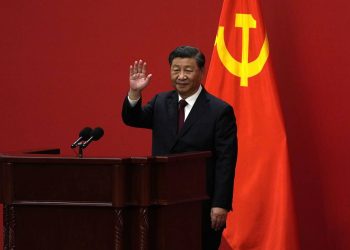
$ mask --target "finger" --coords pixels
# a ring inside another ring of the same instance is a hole
[[[137,67],[138,73],[140,73],[142,72],[143,61],[141,60],[139,60],[138,65],[138,69]]]
[[[214,230],[216,230],[216,226],[217,228],[216,223],[213,219],[212,221],[211,228]]]
[[[212,228],[217,231],[221,229],[221,225],[220,221],[216,220],[215,221]]]
[[[223,227],[225,223],[225,219],[224,216],[217,215],[213,215],[212,220],[212,228],[215,230],[221,230]]]
[[[145,87],[148,86],[152,78],[152,74],[149,74],[145,79]]]
[[[147,69],[147,64],[145,61],[142,66],[142,73],[146,75]]]
[[[217,231],[221,229],[222,228],[222,224],[218,221],[217,221],[213,224],[212,229],[216,231]]]
[[[224,221],[221,217],[217,222],[217,230],[221,230],[223,228],[224,224]]]
[[[129,69],[130,79],[132,77],[134,72],[133,69],[133,65],[130,65]]]
[[[211,224],[211,228],[214,229],[215,229],[215,216],[213,212],[213,211],[212,209],[210,214]]]
[[[211,225],[212,229],[216,230],[218,221],[217,220],[217,216],[215,214],[211,214]]]
[[[136,74],[137,73],[138,63],[138,61],[136,61],[134,62],[133,73]]]

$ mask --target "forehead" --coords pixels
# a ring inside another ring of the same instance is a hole
[[[171,65],[172,67],[176,66],[181,67],[190,67],[194,68],[198,67],[196,62],[195,58],[183,58],[178,57],[174,58]]]

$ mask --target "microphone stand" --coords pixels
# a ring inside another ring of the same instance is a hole
[[[83,144],[85,143],[81,142],[77,145],[79,146],[78,157],[79,158],[83,158],[83,148],[84,150]]]

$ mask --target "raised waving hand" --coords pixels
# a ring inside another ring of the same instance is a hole
[[[142,90],[150,83],[152,77],[152,73],[147,75],[147,63],[141,60],[137,61],[135,61],[133,65],[130,65],[130,74],[129,78],[130,84],[129,98],[134,100],[140,98]]]

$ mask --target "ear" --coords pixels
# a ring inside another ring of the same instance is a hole
[[[200,69],[200,76],[201,82],[204,78],[204,73],[205,75],[204,69]]]

